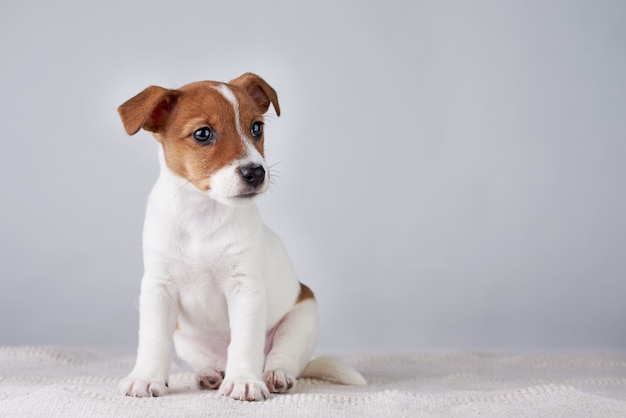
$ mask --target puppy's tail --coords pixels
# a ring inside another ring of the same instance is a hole
[[[347,385],[366,385],[367,383],[363,376],[351,366],[335,358],[328,356],[322,356],[314,359],[309,362],[300,376],[300,377],[320,379]]]

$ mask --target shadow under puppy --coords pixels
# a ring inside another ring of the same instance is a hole
[[[310,361],[318,333],[317,307],[313,292],[298,280],[287,253],[278,237],[262,222],[254,200],[269,188],[269,172],[264,157],[264,115],[272,104],[278,116],[280,109],[275,90],[256,74],[247,73],[228,83],[205,81],[192,83],[175,90],[151,86],[121,105],[118,110],[127,133],[132,135],[143,129],[151,132],[159,143],[160,175],[150,194],[145,218],[143,238],[144,275],[141,281],[139,338],[136,365],[119,386],[123,394],[139,397],[163,395],[166,391],[171,359],[172,337],[177,354],[197,371],[197,382],[202,389],[218,389],[220,394],[236,399],[254,401],[292,389],[298,376],[324,378],[347,384],[365,384],[363,377],[348,365],[326,356]]]

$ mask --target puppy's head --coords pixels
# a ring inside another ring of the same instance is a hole
[[[154,86],[149,87],[120,106],[118,110],[127,133],[133,135],[142,128],[153,133],[154,137],[162,144],[166,164],[173,173],[187,180],[194,186],[214,199],[226,204],[235,205],[250,202],[256,196],[267,190],[269,183],[269,173],[264,157],[263,115],[268,111],[271,102],[278,116],[280,111],[276,93],[265,81],[255,74],[247,73],[228,83],[208,81],[192,83],[175,90]]]

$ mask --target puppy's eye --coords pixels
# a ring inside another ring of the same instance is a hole
[[[256,121],[252,123],[251,128],[251,133],[253,137],[258,139],[262,136],[263,130],[263,123],[258,121]]]
[[[213,133],[209,127],[202,127],[193,132],[193,137],[198,143],[202,143],[203,144],[208,142],[212,139],[213,135]]]

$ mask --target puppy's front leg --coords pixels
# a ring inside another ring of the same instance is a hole
[[[127,396],[142,397],[151,396],[155,397],[162,395],[166,392],[167,382],[171,360],[172,339],[178,312],[177,298],[166,285],[166,281],[144,276],[142,281],[139,307],[140,311],[139,341],[138,346],[136,364],[129,376],[120,383],[120,391]]]
[[[269,397],[269,391],[266,385],[262,380],[262,373],[264,362],[264,350],[267,316],[266,296],[264,284],[260,278],[246,276],[231,279],[235,281],[227,295],[227,299],[231,338],[228,350],[225,378],[220,388],[220,394],[239,400],[255,401]]]

